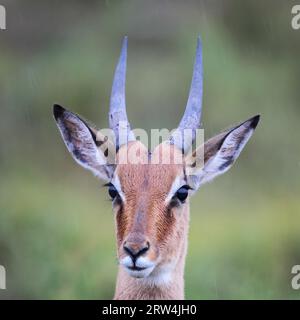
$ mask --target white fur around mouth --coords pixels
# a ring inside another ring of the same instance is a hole
[[[128,274],[133,277],[138,278],[144,278],[150,275],[154,268],[155,268],[155,264],[148,259],[149,258],[142,257],[138,258],[134,264],[132,260],[129,256],[125,256],[127,257],[120,259],[120,263],[125,269]]]
[[[145,278],[149,276],[153,270],[154,268],[154,266],[152,267],[141,269],[133,269],[126,267],[125,268],[125,269],[130,276],[136,278]]]

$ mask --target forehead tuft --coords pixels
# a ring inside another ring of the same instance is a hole
[[[184,160],[182,153],[177,147],[166,142],[163,142],[155,148],[151,157],[151,162],[157,164],[181,165],[183,164],[183,160]]]
[[[149,153],[147,148],[139,141],[131,141],[133,142],[128,142],[128,144],[121,146],[117,154],[116,159],[117,164],[143,164],[148,163]]]
[[[183,165],[174,163],[174,158],[182,158],[182,155],[178,149],[168,144],[161,144],[157,146],[151,156],[145,146],[138,142],[133,142],[128,145],[120,148],[118,156],[123,157],[133,150],[137,150],[140,155],[140,158],[148,161],[135,164],[129,163],[118,163],[115,173],[119,180],[122,190],[125,194],[133,196],[132,192],[135,191],[139,194],[146,191],[148,195],[155,194],[159,197],[159,194],[167,194],[175,181],[178,177],[183,177],[184,175]],[[161,159],[167,155],[171,155],[171,163],[162,163]]]

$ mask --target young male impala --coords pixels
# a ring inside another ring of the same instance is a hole
[[[254,131],[259,121],[259,114],[236,126],[212,138],[199,147],[202,151],[204,161],[199,161],[204,165],[198,165],[197,153],[186,153],[191,148],[196,132],[200,125],[202,98],[202,52],[200,38],[198,42],[192,82],[185,112],[177,128],[167,141],[160,144],[151,152],[140,142],[136,140],[127,118],[125,103],[125,86],[127,51],[127,38],[125,38],[113,82],[110,104],[109,123],[115,135],[113,142],[78,116],[58,105],[54,105],[54,116],[66,146],[76,161],[85,168],[91,170],[94,174],[107,183],[115,214],[117,249],[119,268],[114,299],[184,299],[184,271],[189,223],[189,197],[202,185],[228,170],[237,158]],[[132,152],[138,154],[139,162],[119,161]],[[192,139],[177,139],[185,129],[192,130]],[[113,155],[101,148],[106,143],[114,146],[115,154]],[[171,155],[169,164],[163,163],[159,160],[166,154]],[[126,129],[121,136],[119,129],[121,122]],[[108,161],[108,157],[114,157],[113,161]]]

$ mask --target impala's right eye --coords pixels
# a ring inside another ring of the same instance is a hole
[[[189,186],[185,185],[183,186],[179,189],[177,191],[175,195],[176,198],[180,200],[181,203],[185,203],[184,202],[188,196],[188,191],[190,188]]]
[[[109,195],[113,201],[118,195],[118,192],[116,188],[115,188],[113,184],[110,184],[108,187],[108,191]]]
[[[176,193],[174,195],[171,202],[172,205],[178,206],[178,204],[184,204],[186,199],[187,199],[189,192],[190,186],[186,185],[183,185],[182,187],[178,189]]]

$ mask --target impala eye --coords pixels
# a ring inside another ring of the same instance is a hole
[[[114,184],[109,184],[108,189],[109,196],[110,196],[113,201],[118,195],[118,193],[117,189],[112,185]]]
[[[178,189],[174,196],[174,198],[177,198],[181,203],[185,203],[184,202],[188,196],[188,190],[191,188],[187,185],[182,186],[180,189]]]

